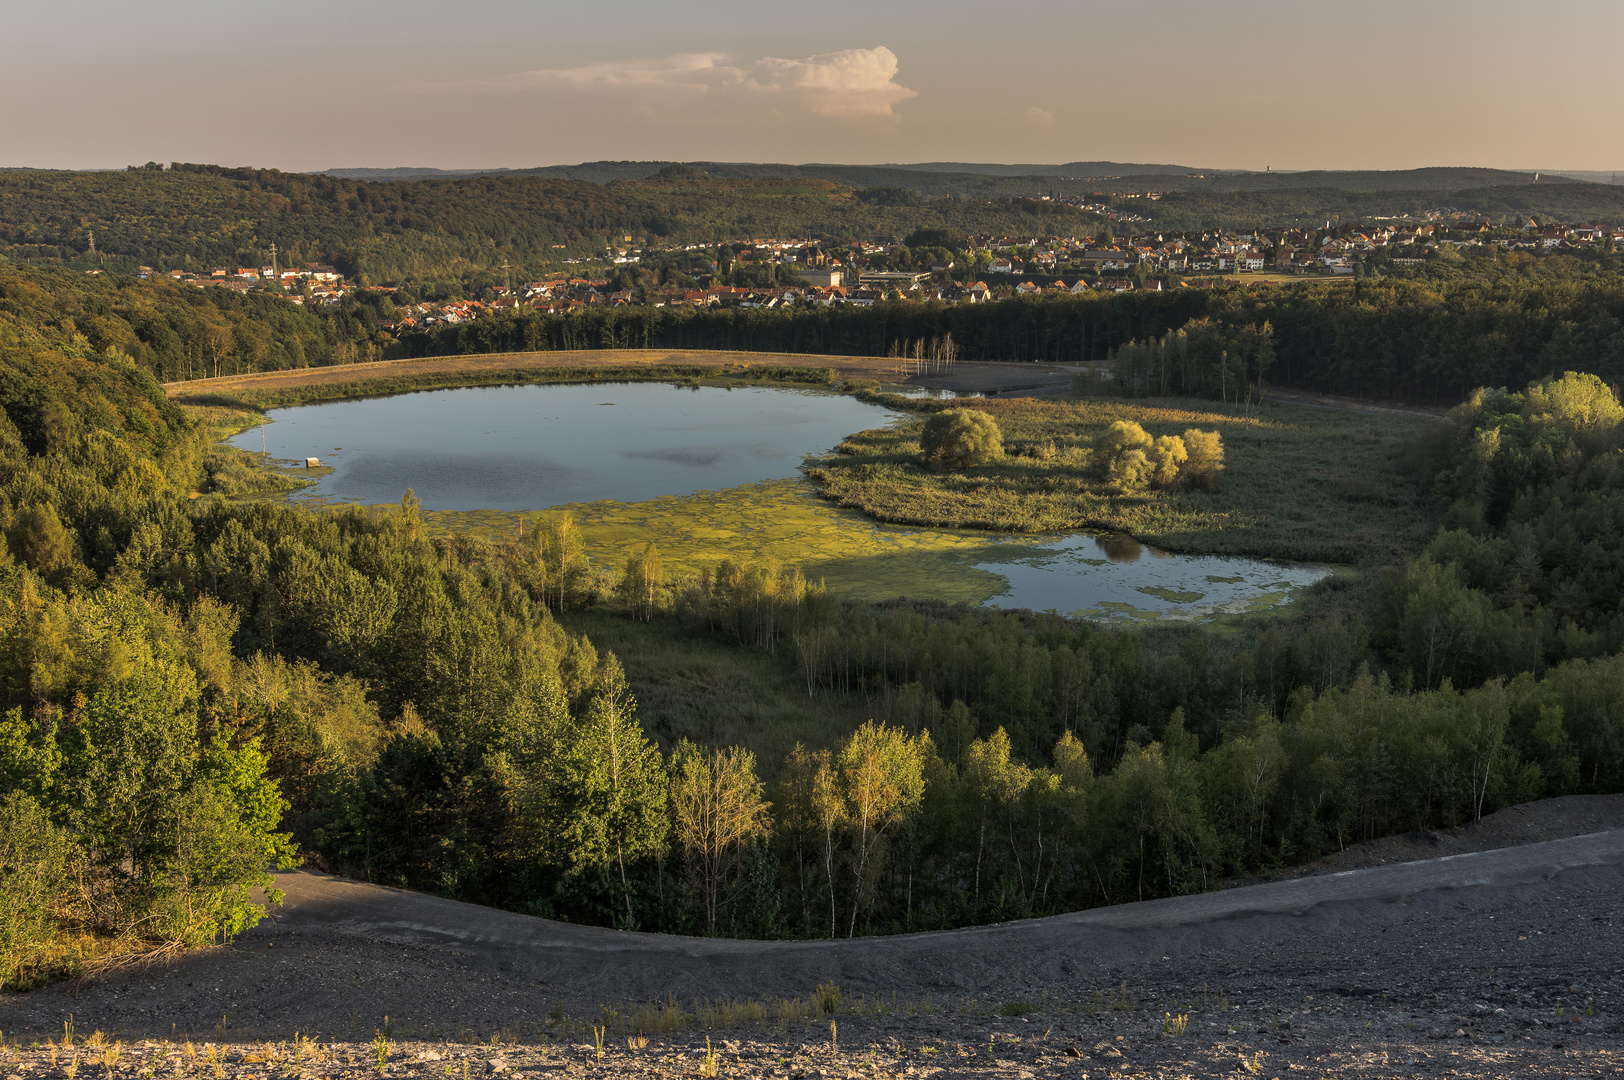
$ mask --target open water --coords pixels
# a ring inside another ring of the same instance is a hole
[[[411,487],[429,511],[535,511],[562,504],[613,500],[636,503],[795,477],[806,456],[825,453],[851,433],[883,425],[896,417],[885,409],[839,394],[770,388],[695,388],[650,382],[450,389],[274,410],[271,424],[241,433],[230,442],[247,451],[265,449],[274,460],[321,459],[320,480],[298,498],[368,505],[396,502]],[[989,533],[963,566],[1001,576],[1008,588],[986,601],[999,606],[1134,618],[1200,618],[1279,604],[1329,572],[1327,567],[1239,558],[1173,555],[1125,538],[1079,534],[1028,538]]]

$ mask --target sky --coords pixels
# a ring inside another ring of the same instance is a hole
[[[1435,165],[1624,170],[1624,105],[1614,55],[1624,36],[1624,4],[1616,0],[975,0],[710,0],[697,4],[626,0],[611,4],[533,0],[276,0],[0,0],[0,167],[113,168],[154,160],[261,166],[301,172],[343,167],[515,168],[606,159],[871,163],[937,161],[1037,163],[1101,160],[1242,169],[1405,168]]]

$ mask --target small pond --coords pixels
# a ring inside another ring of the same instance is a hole
[[[839,595],[936,597],[1103,617],[1197,619],[1277,605],[1330,572],[1326,567],[1238,558],[1175,556],[1127,539],[1091,535],[1027,536],[882,525],[814,498],[796,478],[806,456],[825,453],[847,435],[897,418],[884,408],[823,391],[620,383],[450,389],[274,410],[271,424],[237,434],[231,444],[252,452],[262,449],[285,466],[315,456],[323,465],[295,500],[326,504],[396,503],[410,486],[436,526],[499,536],[521,527],[522,515],[569,504],[597,563],[617,565],[648,541],[657,543],[669,569],[691,571],[725,557],[769,557],[798,565]]]

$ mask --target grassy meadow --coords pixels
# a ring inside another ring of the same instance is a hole
[[[899,596],[979,603],[1004,590],[1002,576],[975,568],[974,563],[998,561],[1029,551],[1040,539],[1028,536],[992,536],[977,530],[924,529],[879,523],[857,511],[841,509],[820,498],[806,483],[795,480],[775,480],[729,489],[629,503],[610,500],[563,505],[538,514],[506,511],[423,512],[425,526],[431,534],[465,533],[491,540],[516,538],[524,521],[532,528],[539,515],[569,514],[576,522],[593,566],[614,572],[649,543],[656,544],[668,577],[679,580],[714,567],[721,559],[764,561],[799,566],[812,581],[821,581],[836,597],[872,599]]]
[[[613,652],[622,663],[649,731],[668,749],[683,737],[707,746],[739,745],[752,751],[763,774],[771,780],[797,743],[816,749],[835,746],[868,719],[885,716],[886,702],[862,694],[821,692],[812,697],[796,667],[793,644],[772,652],[742,647],[689,633],[679,620],[663,619],[648,623],[631,620],[618,612],[596,608],[563,613],[559,619],[571,632],[585,633],[595,647]]]
[[[920,465],[920,420],[858,433],[809,471],[824,497],[882,521],[955,528],[1054,532],[1091,528],[1120,533],[1183,554],[1235,555],[1362,565],[1386,564],[1412,555],[1426,543],[1435,524],[1436,508],[1405,475],[1404,462],[1425,419],[1365,415],[1266,403],[1250,411],[1206,401],[992,398],[959,400],[951,406],[981,410],[997,419],[1007,453],[1002,460],[960,472],[936,473]],[[1120,494],[1090,471],[1093,440],[1116,420],[1135,420],[1153,435],[1179,434],[1192,427],[1221,432],[1226,458],[1222,489],[1214,492],[1183,487]],[[880,395],[885,404],[925,412],[947,406]]]

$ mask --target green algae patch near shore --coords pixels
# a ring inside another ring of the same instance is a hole
[[[810,580],[822,580],[833,595],[852,598],[903,596],[979,604],[1006,591],[1007,579],[974,565],[1025,555],[1047,538],[1035,536],[1008,537],[967,530],[922,529],[878,523],[856,511],[840,509],[821,499],[802,481],[787,479],[633,503],[608,500],[564,505],[534,514],[505,511],[425,511],[422,518],[431,534],[463,533],[489,540],[512,539],[548,515],[573,515],[594,566],[619,569],[631,555],[654,542],[669,575],[696,575],[723,560],[775,560],[786,566],[799,565]]]

